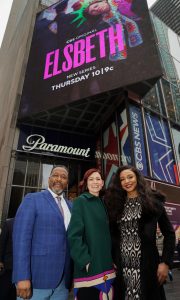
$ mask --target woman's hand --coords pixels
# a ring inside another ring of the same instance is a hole
[[[158,281],[161,286],[167,279],[168,275],[169,267],[168,265],[164,263],[160,263],[158,266],[157,273]]]

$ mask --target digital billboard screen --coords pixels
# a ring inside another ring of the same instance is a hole
[[[108,91],[160,76],[161,70],[157,53],[146,1],[141,0],[62,0],[39,13],[36,19],[23,90],[20,111],[20,116],[22,117],[48,109]]]

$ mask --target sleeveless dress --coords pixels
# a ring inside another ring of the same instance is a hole
[[[120,222],[121,237],[120,248],[122,261],[123,275],[126,291],[125,299],[130,300],[141,299],[141,294],[140,271],[141,249],[141,241],[138,230],[138,224],[141,217],[142,208],[141,207],[140,199],[137,197],[135,198],[128,198],[126,201],[123,213]]]

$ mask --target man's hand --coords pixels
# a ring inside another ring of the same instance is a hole
[[[31,284],[30,280],[23,280],[25,281],[20,281],[18,282],[16,288],[18,298],[19,297],[25,299],[29,299],[31,296]]]
[[[168,275],[169,267],[168,265],[164,263],[160,263],[158,266],[157,275],[159,284],[162,285],[166,280]]]

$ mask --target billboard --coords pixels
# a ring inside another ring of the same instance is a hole
[[[177,170],[171,141],[168,125],[166,121],[157,117],[157,116],[146,113],[146,124],[147,130],[148,144],[150,152],[152,170],[154,178],[174,184],[178,184]]]
[[[22,96],[20,112],[20,117],[24,117],[33,114],[81,99],[115,89],[160,76],[161,70],[155,44],[148,10],[146,0],[62,0],[39,13],[36,19],[25,79]]]

